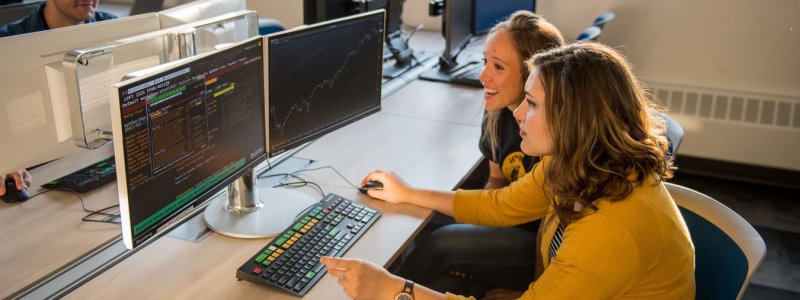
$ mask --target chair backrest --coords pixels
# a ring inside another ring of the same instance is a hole
[[[576,41],[597,41],[598,38],[602,32],[602,28],[593,25],[588,27],[581,32],[576,39]]]
[[[9,4],[0,6],[0,26],[3,26],[7,24],[12,23],[27,16],[28,15],[38,8],[40,4],[45,1],[37,1],[33,2],[12,4]]]
[[[259,34],[264,35],[281,31],[285,30],[285,26],[281,22],[276,19],[268,18],[261,18],[258,20],[259,30]]]
[[[141,14],[154,12],[158,12],[162,10],[164,5],[164,0],[135,0],[133,4],[129,13],[130,16]]]
[[[660,113],[661,118],[665,120],[667,126],[666,131],[666,135],[669,141],[668,155],[672,157],[676,154],[679,147],[684,136],[684,131],[681,125],[679,124],[673,119],[664,113]]]
[[[750,224],[740,216],[729,208],[710,197],[689,188],[669,183],[664,184],[678,206],[689,230],[695,249],[695,265],[696,299],[740,299],[755,272],[762,262],[766,254],[766,246],[762,238]]]

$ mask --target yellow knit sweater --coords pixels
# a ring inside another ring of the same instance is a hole
[[[511,226],[528,222],[543,217],[545,227],[541,237],[541,247],[539,251],[544,263],[544,272],[538,280],[531,283],[520,299],[695,299],[694,266],[694,249],[686,226],[675,203],[663,185],[652,179],[635,188],[631,194],[622,200],[613,202],[601,199],[594,202],[598,211],[586,209],[585,216],[566,227],[561,245],[552,261],[549,261],[549,246],[558,225],[549,200],[553,196],[543,187],[545,169],[550,159],[546,157],[532,172],[505,188],[493,190],[457,190],[453,206],[455,218],[460,222],[491,226]],[[466,299],[460,296],[447,293],[447,299]]]

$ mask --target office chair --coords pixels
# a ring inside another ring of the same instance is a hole
[[[668,156],[673,157],[676,155],[679,146],[684,136],[684,131],[681,125],[679,124],[665,113],[659,113],[662,119],[666,120],[666,135],[669,143],[668,150]]]
[[[129,13],[130,16],[141,14],[161,11],[163,8],[164,0],[135,0],[133,4]]]
[[[3,26],[7,24],[12,23],[16,21],[25,17],[31,13],[36,10],[43,1],[36,1],[32,2],[20,3],[4,5],[0,6],[0,26]]]
[[[581,32],[576,39],[576,41],[597,41],[598,38],[602,32],[602,28],[593,25],[588,27]]]
[[[259,32],[260,35],[264,35],[281,31],[285,29],[284,25],[279,21],[275,19],[269,18],[261,18],[258,20]]]
[[[604,25],[615,18],[615,14],[613,12],[609,11],[604,13],[599,16],[594,20],[593,25],[598,27],[602,29],[604,28]]]
[[[735,212],[712,198],[694,190],[671,183],[664,184],[678,206],[690,233],[695,249],[695,265],[696,299],[741,299],[752,277],[764,259],[766,252],[766,245],[762,238],[750,224]]]

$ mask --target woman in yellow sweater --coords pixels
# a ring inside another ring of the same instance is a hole
[[[664,124],[653,112],[653,105],[625,59],[613,49],[597,43],[578,43],[537,54],[527,62],[531,72],[525,85],[526,99],[513,113],[520,124],[521,148],[527,155],[544,157],[533,171],[505,188],[493,190],[439,192],[413,189],[391,172],[375,171],[363,179],[381,181],[385,189],[369,191],[370,196],[394,203],[410,203],[430,208],[455,217],[459,222],[495,226],[512,226],[543,217],[544,224],[537,255],[544,270],[522,295],[521,299],[693,299],[695,294],[694,275],[694,253],[687,229],[675,204],[660,181],[671,176],[671,165],[665,156],[667,143],[663,133]],[[323,257],[330,275],[335,276],[347,295],[356,299],[408,299],[407,294],[413,299],[458,299],[462,296],[440,293],[409,282],[371,263],[360,260]]]

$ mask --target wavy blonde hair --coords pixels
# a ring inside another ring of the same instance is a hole
[[[560,223],[567,224],[581,217],[583,213],[574,209],[577,203],[582,207],[597,209],[592,203],[601,198],[616,201],[624,198],[651,176],[659,180],[672,177],[672,161],[666,157],[668,144],[664,134],[665,124],[658,114],[659,107],[654,103],[652,96],[635,77],[628,62],[622,55],[610,47],[597,43],[577,43],[537,54],[526,62],[530,70],[537,69],[545,94],[545,112],[553,144],[551,161],[545,173],[545,182],[560,200],[554,204]]]
[[[491,30],[489,34],[494,34],[500,31],[504,31],[509,33],[515,50],[521,62],[530,57],[537,52],[562,46],[565,42],[559,30],[552,24],[547,21],[542,17],[528,11],[517,11],[511,15],[508,19],[495,25]],[[486,125],[484,129],[484,138],[488,141],[491,148],[493,159],[497,156],[496,151],[500,144],[499,121],[503,109],[496,111],[489,111],[486,115]],[[520,80],[524,83],[529,74],[529,69],[522,67]],[[522,101],[524,99],[518,99],[518,103]]]

